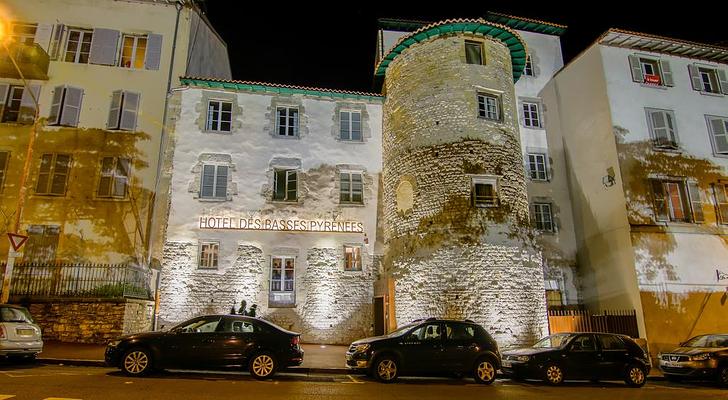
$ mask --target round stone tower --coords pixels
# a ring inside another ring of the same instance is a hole
[[[507,27],[481,20],[449,20],[427,26],[402,38],[378,66],[376,73],[382,78],[385,92],[383,142],[383,224],[385,245],[384,264],[388,276],[394,280],[396,317],[398,325],[429,316],[471,319],[481,324],[502,344],[530,342],[548,331],[541,257],[531,240],[524,166],[519,138],[517,106],[514,83],[522,72],[526,56],[525,44],[517,33]]]

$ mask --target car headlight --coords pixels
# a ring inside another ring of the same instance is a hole
[[[108,344],[109,347],[116,347],[120,344],[121,340],[112,340],[114,341],[110,341]]]
[[[516,356],[516,360],[520,362],[526,362],[531,358],[527,355]]]
[[[711,358],[711,354],[709,353],[702,353],[704,354],[700,354],[692,356],[690,358],[691,361],[703,361],[707,360]]]
[[[370,347],[370,344],[359,344],[361,345],[357,345],[354,352],[357,353],[363,353],[367,351]]]

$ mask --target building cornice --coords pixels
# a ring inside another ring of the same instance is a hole
[[[615,28],[611,28],[603,34],[597,39],[597,43],[608,46],[626,48],[637,50],[666,54],[682,57],[691,58],[728,64],[728,48],[707,44],[672,38],[655,35],[624,30]]]

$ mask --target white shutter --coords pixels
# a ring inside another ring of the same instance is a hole
[[[63,99],[64,92],[66,88],[65,86],[58,86],[54,89],[50,112],[48,119],[48,124],[55,125],[59,123],[60,121],[61,108]]]
[[[716,71],[720,85],[721,91],[724,94],[728,94],[728,77],[726,71],[727,70],[717,69]]]
[[[664,85],[672,87],[674,84],[673,76],[671,70],[670,63],[666,60],[659,60],[660,64],[662,73],[662,80]]]
[[[215,165],[203,165],[202,177],[201,182],[201,190],[200,197],[205,198],[210,198],[214,196],[214,187],[215,169]]]
[[[60,124],[66,126],[77,126],[81,106],[83,97],[83,89],[72,87],[66,87],[66,92],[61,113],[61,117]]]
[[[99,28],[95,28],[93,31],[91,46],[89,57],[89,63],[105,65],[115,65],[116,61],[117,49],[120,33],[119,31],[115,30]]]
[[[5,103],[7,98],[9,88],[9,84],[0,83],[0,107],[4,106]]]
[[[121,109],[122,95],[123,91],[117,90],[112,93],[112,97],[111,101],[110,110],[107,122],[107,129],[115,129],[119,128],[119,120]]]
[[[709,122],[713,136],[713,141],[715,145],[715,153],[728,154],[728,130],[726,125],[726,121],[722,118],[709,118]]]
[[[36,107],[36,103],[39,99],[40,89],[41,89],[40,85],[34,84],[29,84],[29,90],[24,90],[21,99],[21,105],[18,117],[18,122],[31,124],[35,121]]]
[[[139,93],[124,91],[123,102],[120,121],[119,125],[119,129],[131,131],[136,130],[137,116],[140,97]]]
[[[158,34],[148,34],[147,39],[147,43],[145,59],[145,69],[152,70],[158,70],[160,65],[162,46],[162,42],[163,36]]]
[[[52,38],[49,51],[49,55],[52,60],[57,60],[61,51],[63,34],[66,26],[62,24],[58,24],[54,26]]]
[[[702,202],[700,194],[700,190],[696,182],[687,182],[689,196],[692,210],[693,222],[698,223],[704,222],[704,217],[702,207]]]
[[[690,64],[688,67],[693,89],[697,91],[702,91],[703,87],[702,86],[702,82],[697,66]]]
[[[214,197],[219,198],[227,198],[227,192],[228,170],[228,166],[217,166],[217,171],[216,175],[214,193]]]
[[[38,44],[48,53],[51,47],[51,42],[53,30],[53,25],[51,24],[39,23],[36,28],[34,42]]]
[[[630,66],[632,73],[633,81],[636,82],[643,83],[644,79],[642,69],[639,58],[635,55],[629,55],[628,57]]]

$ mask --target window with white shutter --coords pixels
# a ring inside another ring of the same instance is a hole
[[[116,64],[119,38],[121,33],[117,30],[101,28],[95,28],[93,31],[88,60],[89,63],[94,64],[107,65],[112,66]]]
[[[702,208],[702,202],[699,189],[696,182],[688,182],[684,180],[670,180],[652,179],[651,182],[655,214],[655,219],[659,221],[682,222],[691,222],[700,223],[704,220]]]
[[[49,125],[77,126],[83,97],[83,89],[67,86],[58,86],[54,90],[48,122]]]
[[[715,154],[728,155],[728,118],[720,117],[706,116],[714,150]]]
[[[718,215],[718,221],[722,224],[728,225],[728,184],[724,183],[718,183],[713,185],[713,190],[715,198],[716,207],[716,211]]]
[[[660,149],[678,149],[677,132],[674,113],[668,110],[646,109],[648,123],[654,147]]]
[[[101,198],[125,198],[128,191],[130,172],[130,159],[117,157],[103,157],[101,163],[101,171],[97,196]]]
[[[219,165],[205,164],[202,169],[202,174],[200,194],[200,198],[209,199],[227,199],[227,188],[229,167],[224,165]]]
[[[86,64],[89,62],[89,57],[91,50],[91,46],[93,34],[93,31],[84,29],[68,28],[63,61],[68,62]]]
[[[725,70],[715,68],[698,64],[689,64],[688,69],[690,74],[692,85],[694,90],[705,93],[722,94],[728,94],[728,78]]]
[[[145,69],[150,70],[158,70],[160,65],[162,48],[162,35],[149,33],[147,36],[147,45],[145,59]]]
[[[122,37],[122,41],[121,54],[119,58],[119,66],[124,68],[139,69],[145,69],[145,64],[147,49],[147,35],[141,36],[124,34]]]
[[[107,123],[107,129],[116,129],[128,131],[132,131],[136,130],[137,117],[139,106],[140,93],[118,90],[113,92],[111,102],[109,116]]]
[[[674,86],[670,64],[667,60],[637,55],[629,55],[628,57],[633,79],[633,81],[646,85],[659,86]]]
[[[66,154],[42,154],[38,178],[36,185],[36,194],[43,195],[48,195],[63,196],[66,192],[66,187],[70,170],[71,162],[71,156]]]
[[[293,202],[297,201],[297,170],[287,170],[281,169],[276,171],[275,169],[273,187],[273,200],[278,201],[286,201]]]

